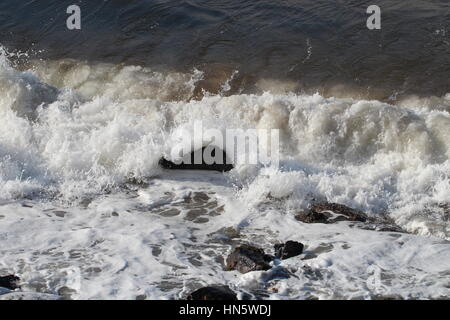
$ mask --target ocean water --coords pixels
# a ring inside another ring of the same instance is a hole
[[[70,31],[65,28],[67,1],[1,1],[0,15],[0,275],[13,272],[21,277],[23,292],[5,292],[0,298],[47,298],[60,296],[75,299],[178,299],[202,285],[227,284],[243,298],[288,299],[450,298],[450,6],[447,1],[379,1],[383,18],[381,31],[367,30],[365,7],[360,1],[141,1],[132,4],[119,1],[76,1],[82,10],[82,30]],[[190,131],[199,119],[205,128],[280,129],[280,167],[239,164],[229,173],[164,170],[158,166],[159,159],[173,148],[182,129]],[[328,225],[299,223],[293,216],[316,200],[341,203],[364,211],[373,218],[387,217],[408,233],[370,231],[346,222]],[[244,274],[223,271],[224,260],[233,246],[245,243],[257,245],[271,253],[274,244],[288,240],[302,241],[306,248],[304,255],[276,263],[270,271]]]

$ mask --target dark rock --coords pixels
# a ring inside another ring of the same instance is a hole
[[[295,219],[302,222],[307,223],[328,223],[328,219],[329,219],[331,215],[324,213],[317,212],[312,210],[308,210],[300,213],[295,216]]]
[[[313,204],[309,210],[300,213],[295,216],[296,219],[302,222],[307,223],[332,223],[340,221],[351,221],[366,222],[368,219],[365,213],[361,211],[351,208],[341,204],[323,202],[325,203],[319,203]],[[340,216],[332,219],[333,215],[330,211]]]
[[[294,241],[288,241],[284,244],[277,244],[274,246],[275,252],[275,256],[280,259],[286,259],[297,256],[301,254],[302,254],[304,246],[302,243]]]
[[[361,211],[357,210],[341,204],[333,203],[319,203],[312,205],[311,210],[321,213],[325,211],[331,211],[337,214],[343,215],[343,220],[364,222],[368,220],[366,214]]]
[[[10,290],[14,290],[20,287],[18,283],[19,283],[20,279],[19,277],[12,275],[8,275],[6,276],[0,277],[0,287],[2,287]]]
[[[378,221],[374,223],[369,223],[362,226],[357,226],[360,228],[366,230],[370,230],[380,232],[391,232],[404,233],[408,233],[399,226],[391,223],[392,224],[387,223],[383,221],[379,222]]]
[[[164,158],[159,159],[159,164],[162,168],[166,169],[177,170],[201,170],[212,171],[227,172],[233,169],[233,165],[228,162],[230,162],[226,155],[225,151],[218,149],[210,149],[206,150],[207,147],[203,147],[202,149],[193,152],[183,157],[183,161],[179,164],[177,164]],[[215,158],[215,152],[223,152],[222,163],[217,163],[207,164],[204,159],[205,150],[210,153],[211,157]],[[195,163],[195,155],[201,159],[201,163]]]
[[[376,217],[369,217],[363,212],[341,204],[333,203],[323,202],[321,203],[316,203],[311,205],[310,209],[299,213],[295,217],[296,220],[306,223],[320,223],[329,224],[341,221],[349,221],[355,223],[348,225],[351,227],[355,227],[367,230],[371,230],[381,232],[392,232],[407,233],[399,226],[386,214],[381,214]]]
[[[256,248],[248,245],[244,245],[234,249],[232,253],[227,257],[226,262],[226,270],[236,270],[242,273],[246,273],[251,271],[268,270],[272,267],[268,263],[273,259],[268,255],[266,255],[262,249]]]
[[[188,295],[187,300],[238,300],[236,294],[227,286],[222,286],[217,285],[211,286],[201,288],[195,291]]]

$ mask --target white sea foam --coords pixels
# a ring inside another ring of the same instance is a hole
[[[375,101],[329,98],[318,95],[301,95],[280,91],[278,82],[274,91],[267,87],[270,81],[264,81],[267,91],[261,94],[207,95],[200,100],[192,100],[197,81],[203,77],[201,73],[155,72],[147,68],[104,64],[91,64],[79,61],[35,61],[31,70],[21,71],[11,66],[4,51],[0,55],[0,195],[5,229],[0,232],[11,247],[3,253],[9,263],[28,260],[33,253],[15,254],[32,244],[40,253],[58,245],[64,253],[99,242],[102,250],[115,250],[111,258],[100,251],[87,250],[78,266],[90,268],[96,263],[106,270],[95,282],[84,283],[84,292],[77,292],[76,297],[132,297],[141,281],[153,283],[175,265],[192,266],[191,258],[180,253],[193,233],[174,220],[169,227],[164,221],[141,219],[139,208],[144,204],[148,210],[177,202],[194,189],[214,191],[226,206],[225,214],[209,223],[194,235],[206,241],[209,234],[227,225],[249,230],[246,236],[253,241],[264,234],[265,242],[295,239],[309,242],[310,248],[319,247],[325,237],[316,226],[301,226],[293,220],[293,214],[310,203],[313,198],[346,204],[374,215],[388,213],[401,227],[419,234],[450,239],[450,225],[447,212],[440,205],[450,203],[450,97],[410,98],[393,105]],[[437,297],[445,295],[444,269],[432,268],[425,261],[450,260],[442,242],[406,235],[389,247],[390,236],[352,229],[354,236],[346,238],[347,226],[326,226],[331,241],[351,242],[353,250],[328,252],[307,265],[319,269],[323,277],[344,277],[331,285],[324,278],[311,286],[308,276],[297,282],[279,282],[272,298],[295,297],[365,297],[368,293],[363,280],[367,272],[361,268],[381,253],[394,256],[393,260],[380,258],[389,274],[399,265],[406,278],[418,285],[413,293],[394,283],[386,294]],[[169,154],[181,129],[190,129],[196,120],[202,120],[205,128],[233,129],[237,128],[280,129],[281,147],[281,168],[269,168],[240,164],[227,175],[206,184],[196,172],[184,178],[174,177],[157,167],[160,156]],[[229,275],[217,276],[224,282],[251,290],[261,282],[270,282],[271,275],[259,273],[232,280]],[[140,191],[136,198],[129,198],[121,187],[130,177],[159,182]],[[180,288],[169,275],[167,287],[160,283],[154,291],[144,292],[149,297],[174,297]],[[72,202],[68,220],[64,222],[46,217],[45,211],[62,205],[59,200]],[[208,260],[207,267],[185,271],[190,280],[202,275],[200,282],[209,283],[214,279],[205,275],[218,267]],[[102,219],[116,210],[136,229],[123,231],[121,223]],[[412,268],[421,268],[426,276],[433,277],[434,288],[414,279]],[[50,279],[33,265],[29,274],[23,264],[17,269],[33,283],[35,276]],[[358,275],[353,289],[333,291],[346,283],[344,270]],[[141,251],[159,242],[163,252],[163,258]],[[48,288],[74,287],[67,274]],[[154,273],[130,281],[130,274],[145,274],[144,259]],[[34,209],[20,208],[23,199],[32,199]],[[95,199],[86,212],[81,202],[87,199]],[[113,281],[119,272],[128,268],[120,283]],[[412,254],[417,260],[413,266],[403,264]],[[33,236],[35,240],[18,238],[24,232]],[[41,260],[53,261],[58,258],[50,253]],[[18,222],[29,213],[28,225]],[[316,288],[305,295],[302,287]],[[188,282],[182,289],[187,291],[193,284]],[[113,196],[104,197],[105,192],[113,190]],[[110,292],[98,292],[99,288],[109,288]],[[133,252],[138,259],[130,265]],[[330,291],[320,291],[325,284]],[[41,228],[49,234],[35,232]],[[338,266],[327,270],[327,264]]]
[[[362,230],[343,223],[329,225],[300,223],[292,216],[269,205],[263,210],[254,210],[246,205],[246,199],[237,198],[226,177],[219,173],[186,172],[169,172],[137,191],[98,196],[85,208],[81,206],[61,207],[51,203],[39,203],[32,201],[3,203],[0,207],[0,238],[2,242],[0,265],[0,274],[14,273],[20,276],[25,297],[32,298],[27,292],[42,292],[47,294],[69,296],[75,299],[134,299],[138,297],[152,299],[165,299],[182,298],[198,287],[214,284],[227,284],[242,297],[281,299],[371,299],[378,297],[411,298],[443,298],[449,295],[448,283],[450,254],[449,243],[438,239],[399,233]],[[307,246],[303,255],[275,263],[273,269],[266,272],[253,272],[242,275],[235,271],[225,272],[221,263],[235,243],[248,243],[259,246],[271,254],[274,244],[288,240],[300,241]],[[224,205],[224,210],[220,215],[206,216],[208,220],[199,224],[189,218],[191,212]],[[194,203],[192,208],[185,200],[198,192],[209,194],[212,201],[204,204]],[[380,271],[374,287],[368,287],[368,280],[374,276],[373,268]],[[5,293],[0,299],[15,298],[19,293]],[[55,296],[33,294],[38,298],[47,299]],[[178,214],[164,215],[174,209],[179,210]],[[231,234],[223,230],[232,228]]]
[[[326,98],[319,95],[274,94],[269,92],[260,95],[208,96],[199,101],[189,99],[201,74],[159,73],[140,67],[89,64],[75,61],[35,62],[33,71],[20,72],[11,67],[2,55],[0,86],[3,93],[0,99],[1,125],[1,197],[8,198],[45,190],[58,192],[67,199],[72,199],[122,183],[128,177],[148,178],[160,172],[156,162],[163,153],[168,153],[178,130],[187,128],[200,118],[208,128],[260,128],[281,130],[283,166],[280,171],[265,170],[249,175],[248,166],[238,167],[234,175],[246,185],[246,196],[256,203],[269,193],[287,197],[286,210],[306,205],[313,196],[348,204],[375,213],[387,211],[403,226],[415,231],[449,237],[448,223],[438,214],[429,221],[423,211],[425,206],[449,202],[450,115],[448,98],[410,99],[396,106],[374,101]]]

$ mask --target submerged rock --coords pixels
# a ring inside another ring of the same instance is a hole
[[[337,217],[332,221],[340,221],[344,220],[353,221],[358,221],[363,222],[367,221],[367,215],[361,211],[357,210],[341,204],[333,203],[319,203],[313,205],[311,209],[317,212],[331,211],[336,214],[342,215],[341,217]]]
[[[226,270],[236,270],[242,273],[246,273],[252,271],[268,270],[272,267],[268,264],[273,258],[265,254],[263,250],[252,246],[246,245],[242,245],[242,246],[235,248],[230,255],[226,258]]]
[[[217,285],[213,285],[215,286],[210,286],[201,288],[195,291],[188,295],[187,300],[238,300],[235,292],[234,292],[227,286]]]
[[[341,221],[346,221],[355,222],[349,225],[351,227],[357,227],[366,230],[371,230],[381,232],[393,232],[406,233],[406,231],[399,226],[386,214],[381,214],[376,217],[369,217],[363,212],[341,204],[324,202],[322,203],[318,203],[311,205],[310,209],[298,213],[295,217],[296,220],[306,223],[318,223],[329,224]]]
[[[323,202],[325,203],[319,203],[313,204],[309,210],[300,213],[295,216],[296,219],[302,222],[309,223],[332,223],[340,221],[351,221],[366,222],[368,219],[366,214],[361,211],[357,210],[341,204]]]
[[[328,223],[328,219],[332,216],[330,214],[326,213],[327,214],[313,211],[315,210],[309,210],[298,213],[295,217],[295,219],[302,222],[307,223]]]
[[[382,222],[378,222],[365,224],[363,226],[359,226],[359,228],[366,230],[378,231],[379,232],[392,232],[403,233],[407,233],[406,231],[399,226],[393,223],[389,223],[384,221],[380,221]],[[350,227],[354,227],[351,224]]]
[[[20,278],[16,276],[12,275],[8,275],[6,276],[0,277],[0,287],[2,287],[10,290],[14,290],[19,288],[20,287],[19,284]]]
[[[286,259],[300,255],[303,252],[304,246],[302,243],[294,241],[287,241],[286,243],[282,244],[277,244],[274,246],[275,252],[275,257],[279,258],[280,259]]]

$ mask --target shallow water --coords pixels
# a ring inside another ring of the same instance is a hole
[[[73,1],[18,1],[7,0],[0,3],[0,39],[3,45],[18,49],[37,52],[37,56],[52,60],[64,58],[148,66],[148,67],[185,72],[194,68],[211,70],[212,77],[239,69],[235,90],[253,91],[254,82],[261,78],[272,78],[295,81],[296,90],[319,91],[327,95],[352,94],[386,100],[395,96],[413,94],[441,96],[449,92],[450,56],[450,4],[445,0],[425,1],[421,0],[405,1],[381,0],[376,3],[382,10],[382,29],[374,31],[367,30],[367,2],[357,0],[345,1],[313,0],[293,1],[210,0],[180,1],[155,0],[130,3],[117,0],[95,2],[91,1],[78,1],[82,14],[82,31],[69,31],[66,27],[66,9]]]
[[[450,258],[449,243],[442,240],[392,232],[380,232],[363,230],[345,223],[330,225],[306,225],[297,221],[290,215],[269,206],[264,211],[248,208],[242,199],[237,198],[226,177],[218,173],[180,172],[167,174],[154,180],[146,187],[129,186],[129,191],[96,197],[87,207],[59,207],[53,203],[41,203],[29,200],[1,203],[0,210],[6,217],[2,223],[5,228],[0,233],[3,245],[0,251],[2,257],[0,271],[14,272],[22,276],[22,288],[28,296],[34,292],[49,294],[54,296],[36,296],[45,299],[57,296],[73,299],[180,299],[201,286],[219,283],[227,284],[243,299],[311,299],[444,298],[448,296],[448,262]],[[286,240],[296,240],[305,244],[305,252],[300,256],[276,262],[271,270],[254,272],[243,275],[235,271],[224,271],[224,261],[232,246],[245,243],[256,244],[268,253],[273,253],[273,245]],[[3,294],[0,299],[15,298],[18,293]],[[198,214],[203,208],[202,215],[192,219],[194,209]]]

